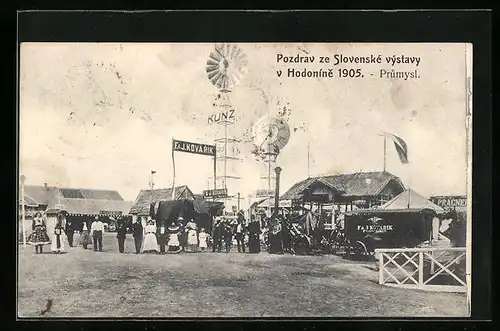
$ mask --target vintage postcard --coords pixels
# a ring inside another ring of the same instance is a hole
[[[19,151],[20,155],[17,310],[18,318],[173,317],[469,317],[471,289],[471,192],[472,44],[455,43],[22,43],[20,48]]]

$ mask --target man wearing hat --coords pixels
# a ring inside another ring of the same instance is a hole
[[[125,220],[122,218],[118,218],[117,221],[117,235],[119,250],[120,253],[124,253],[124,244],[126,237],[127,225],[126,227]]]
[[[74,226],[71,220],[72,219],[66,219],[65,230],[66,235],[67,237],[68,243],[70,247],[73,247],[74,232],[75,230]]]
[[[135,244],[136,254],[140,254],[143,238],[144,232],[141,220],[139,217],[136,220],[134,217],[132,227],[134,240]]]
[[[216,250],[221,253],[222,243],[222,229],[221,222],[219,218],[216,218],[212,230],[212,236],[213,240],[212,245],[212,252],[216,252]]]
[[[160,254],[165,254],[166,251],[165,250],[167,243],[168,239],[168,235],[166,225],[165,227],[165,222],[161,222],[160,224],[161,225],[157,227],[157,238],[160,249]]]
[[[96,216],[94,221],[91,226],[91,231],[94,241],[93,239],[94,245],[94,251],[100,250],[98,251],[102,252],[102,237],[104,230],[104,225],[100,218]]]

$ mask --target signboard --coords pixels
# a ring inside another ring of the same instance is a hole
[[[224,198],[228,196],[228,193],[227,188],[222,188],[224,189],[205,190],[203,192],[203,197],[206,198]]]
[[[462,208],[466,208],[467,206],[467,200],[466,196],[434,196],[429,199],[430,201],[439,206],[445,209]]]
[[[195,143],[184,141],[176,140],[174,139],[172,143],[173,143],[172,147],[173,151],[176,151],[189,153],[203,155],[212,156],[216,156],[216,148],[214,145],[210,145]]]
[[[394,229],[393,225],[387,224],[385,225],[359,225],[357,226],[357,230],[362,232],[365,233],[384,233],[390,231],[392,231]]]
[[[99,213],[99,214],[104,215],[122,215],[122,211],[111,211],[101,210]]]
[[[384,233],[395,230],[394,229],[394,225],[390,224],[380,224],[384,221],[381,218],[377,217],[373,217],[369,219],[368,220],[367,224],[363,224],[357,225],[357,230],[362,232],[365,233]]]
[[[234,112],[236,111],[233,109],[225,111],[224,111],[210,115],[208,118],[208,124],[214,123],[225,122],[233,122],[235,119]]]
[[[55,205],[55,209],[65,210],[63,209],[65,209],[64,206],[65,205],[57,204]]]
[[[265,197],[274,197],[275,195],[275,191],[273,190],[268,190],[262,189],[264,190],[258,190],[255,192],[255,196],[258,198]]]

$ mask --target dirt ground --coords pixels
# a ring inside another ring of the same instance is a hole
[[[65,254],[55,255],[49,253],[49,246],[45,247],[43,255],[35,255],[33,247],[19,247],[18,288],[18,317],[38,317],[47,304],[47,300],[52,300],[52,308],[43,317],[262,317],[450,317],[466,316],[466,294],[424,292],[387,287],[378,284],[378,272],[373,269],[373,264],[347,261],[337,256],[307,256],[271,255],[265,252],[256,255],[232,253],[185,253],[166,255],[135,255],[132,236],[128,235],[124,254],[118,254],[116,234],[106,233],[104,237],[104,252],[96,252],[79,247],[69,248]]]

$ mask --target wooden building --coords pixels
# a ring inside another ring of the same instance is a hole
[[[331,227],[335,222],[337,214],[356,209],[374,208],[383,204],[403,192],[405,188],[401,180],[396,176],[388,172],[357,172],[359,173],[341,174],[309,178],[295,184],[279,198],[282,200],[290,200],[292,204],[295,208],[304,208],[318,212],[325,220],[325,227]]]
[[[27,232],[31,232],[31,224],[32,218],[37,211],[41,211],[46,213],[48,217],[48,227],[51,227],[51,223],[55,221],[55,212],[64,211],[68,220],[71,219],[77,229],[83,226],[83,221],[90,221],[97,216],[103,217],[104,222],[127,216],[132,205],[132,201],[125,201],[117,191],[113,190],[88,189],[76,188],[64,188],[49,186],[46,184],[42,186],[25,185],[25,201],[29,203],[29,207],[26,211]]]
[[[151,204],[161,200],[163,201],[182,200],[189,200],[193,201],[196,199],[194,194],[186,185],[175,187],[175,196],[172,200],[172,188],[164,189],[149,189],[140,191],[131,208],[129,214],[145,219],[149,216]]]

